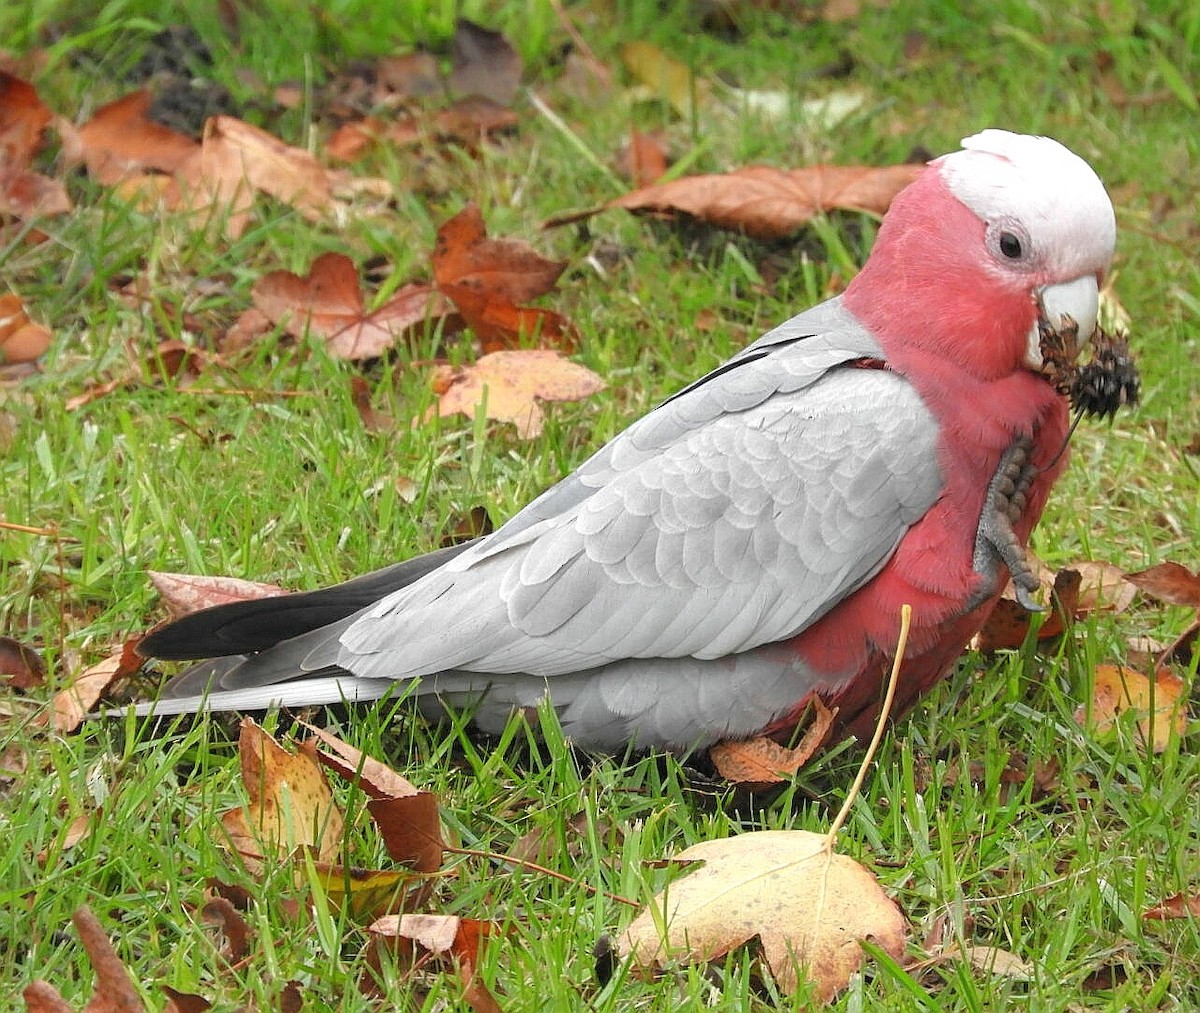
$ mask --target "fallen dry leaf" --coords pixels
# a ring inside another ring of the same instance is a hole
[[[210,899],[201,908],[199,914],[202,922],[219,930],[225,942],[217,948],[228,965],[234,965],[243,960],[249,952],[250,929],[243,916],[228,899],[218,896]]]
[[[329,733],[300,721],[329,752],[314,747],[314,754],[320,762],[363,789],[371,797],[367,807],[381,834],[390,857],[421,872],[435,872],[441,868],[444,844],[441,832],[437,797],[432,793],[419,790],[406,779],[383,763],[370,757]]]
[[[566,261],[553,261],[543,257],[527,244],[518,240],[489,238],[480,208],[472,201],[438,229],[432,260],[434,277],[439,287],[456,286],[471,290],[481,295],[515,304],[527,302],[549,292],[567,266]]]
[[[86,669],[78,675],[69,687],[55,694],[51,702],[51,725],[55,731],[65,734],[76,729],[94,708],[101,696],[119,679],[134,674],[141,666],[142,660],[135,650],[141,637],[126,640],[119,651]]]
[[[397,339],[411,329],[447,313],[450,308],[429,285],[413,284],[402,287],[386,304],[371,312],[366,311],[357,271],[352,261],[341,253],[327,252],[315,259],[306,277],[282,270],[267,273],[253,285],[252,295],[256,308],[274,323],[281,324],[289,334],[300,339],[313,334],[324,340],[331,354],[339,358],[354,360],[377,358],[394,345]]]
[[[454,964],[464,987],[463,999],[475,1013],[500,1013],[500,1006],[475,973],[482,941],[490,936],[503,934],[499,923],[448,915],[418,914],[404,914],[377,919],[368,929],[376,946],[389,945],[411,966],[431,959],[436,962]]]
[[[1167,920],[1189,918],[1200,919],[1200,894],[1185,895],[1181,892],[1166,899],[1159,904],[1145,911],[1142,916],[1144,920]]]
[[[16,75],[0,70],[0,166],[26,166],[42,145],[44,131],[53,118],[52,112],[40,99],[34,86]]]
[[[451,42],[453,67],[449,81],[451,90],[461,96],[481,96],[504,106],[510,105],[515,98],[520,85],[522,63],[519,54],[501,33],[489,30],[461,16],[456,22],[455,32]]]
[[[0,680],[11,688],[23,691],[41,686],[45,680],[45,666],[41,657],[35,649],[8,636],[0,636]]]
[[[307,151],[289,145],[263,130],[230,116],[215,116],[206,123],[199,150],[180,166],[176,174],[182,193],[180,204],[203,222],[213,218],[222,220],[226,236],[237,239],[246,229],[255,192],[262,192],[292,206],[309,220],[322,220],[335,202],[330,173]]]
[[[799,771],[823,745],[829,734],[837,709],[827,707],[819,697],[813,697],[813,715],[799,744],[792,748],[784,747],[767,737],[719,743],[709,749],[709,756],[719,774],[727,780],[739,784],[758,787],[781,783]]]
[[[1196,608],[1200,608],[1200,573],[1194,574],[1185,567],[1177,563],[1169,561],[1142,571],[1125,574],[1125,579],[1150,596],[1162,602]]]
[[[987,946],[972,945],[963,947],[959,951],[965,960],[975,969],[998,976],[1024,981],[1033,979],[1036,970],[1031,964],[1010,951],[995,947]]]
[[[547,221],[547,226],[566,224],[585,218],[605,208],[623,208],[637,213],[656,212],[684,212],[716,226],[740,231],[759,240],[785,238],[823,212],[834,210],[862,211],[883,214],[894,196],[920,174],[924,166],[906,164],[880,167],[818,165],[789,171],[767,166],[744,167],[722,175],[691,176],[640,189],[610,201],[598,209],[557,216]]]
[[[654,899],[654,908],[645,908],[619,938],[619,949],[642,969],[662,968],[677,960],[710,961],[757,937],[774,979],[784,992],[795,991],[802,975],[812,982],[819,997],[827,1002],[847,984],[864,960],[859,941],[869,939],[897,960],[904,954],[906,923],[898,908],[864,867],[845,856],[826,851],[827,836],[803,831],[760,831],[700,843],[676,855],[673,861],[705,863],[674,882]]]
[[[86,1007],[86,1013],[144,1013],[145,1008],[128,972],[117,955],[103,928],[87,906],[82,906],[72,915],[72,921],[96,974],[96,978],[93,994]],[[25,987],[23,994],[27,1013],[71,1013],[71,1009],[55,988],[45,981],[38,980]]]
[[[75,818],[68,826],[61,840],[55,850],[59,853],[66,851],[75,846],[91,834],[96,822],[102,815],[102,810],[98,809],[96,811],[83,814]],[[44,848],[35,855],[38,863],[44,865],[50,853],[50,848]]]
[[[194,139],[153,121],[147,117],[153,97],[146,91],[137,91],[101,107],[87,123],[77,129],[60,120],[58,128],[63,138],[63,150],[68,163],[84,162],[92,179],[109,187],[129,176],[153,170],[170,175],[181,169],[196,153],[198,145]]]
[[[621,170],[628,176],[636,187],[643,188],[653,185],[667,170],[667,153],[662,131],[647,133],[631,128],[629,142],[621,152],[620,161]]]
[[[709,90],[707,82],[696,80],[689,66],[667,55],[660,47],[646,41],[636,41],[623,44],[620,52],[623,65],[630,75],[636,79],[653,98],[665,99],[684,120],[692,121],[694,113],[694,99],[704,100],[708,95]]]
[[[273,584],[255,582],[232,577],[195,575],[155,571],[148,571],[149,579],[162,598],[173,619],[202,609],[218,605],[277,596],[288,593],[285,589]]]
[[[0,363],[21,363],[32,362],[39,358],[49,349],[52,334],[49,329],[30,320],[20,297],[13,293],[0,294]]]
[[[163,1008],[163,1013],[205,1013],[212,1008],[212,1004],[197,994],[182,992],[164,985],[159,987],[167,998],[167,1003]]]
[[[433,887],[433,880],[427,875],[414,873],[408,869],[390,870],[361,869],[323,863],[314,863],[316,880],[335,911],[344,911],[359,925],[385,916],[398,914],[419,909],[427,902]]]
[[[343,819],[312,748],[289,753],[251,719],[243,718],[239,741],[242,778],[249,800],[245,807],[224,812],[220,819],[227,841],[220,840],[221,845],[230,846],[241,856],[249,871],[258,871],[269,856],[277,859],[299,847],[311,846],[318,861],[330,862],[340,850],[343,832]]]
[[[482,356],[475,364],[457,367],[441,366],[434,371],[433,384],[439,395],[437,414],[443,417],[458,413],[473,417],[481,405],[485,405],[486,416],[494,420],[515,423],[519,437],[532,438],[540,434],[544,419],[538,400],[557,401],[580,400],[603,389],[604,381],[591,370],[565,359],[554,351],[537,349],[500,351]]]
[[[1076,722],[1085,727],[1090,724],[1094,734],[1103,735],[1113,731],[1124,714],[1132,711],[1136,720],[1138,746],[1143,747],[1149,741],[1155,754],[1166,749],[1173,736],[1181,736],[1186,732],[1188,720],[1186,686],[1183,680],[1165,668],[1158,671],[1153,681],[1142,673],[1132,669],[1110,665],[1098,665],[1094,671],[1092,697],[1089,704],[1080,704],[1074,715]]]
[[[0,214],[7,214],[22,220],[63,214],[72,210],[73,205],[62,183],[41,174],[10,165],[5,167],[0,159]]]
[[[1070,568],[1079,571],[1081,580],[1076,608],[1077,614],[1100,610],[1117,613],[1126,611],[1137,592],[1137,586],[1127,578],[1123,570],[1109,563],[1088,561],[1080,563],[1073,563]]]
[[[972,648],[985,654],[1001,649],[1015,649],[1021,647],[1029,633],[1035,614],[1026,609],[1006,592],[1005,596],[999,599],[980,630],[971,641]],[[1079,603],[1083,576],[1078,569],[1068,568],[1060,571],[1055,575],[1049,599],[1051,604],[1049,612],[1045,613],[1037,632],[1038,643],[1060,636],[1073,622],[1080,610]]]

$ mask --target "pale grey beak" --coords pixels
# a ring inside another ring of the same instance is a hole
[[[1094,275],[1085,275],[1070,281],[1045,287],[1038,293],[1047,320],[1056,330],[1066,323],[1068,318],[1077,325],[1080,347],[1090,339],[1096,329],[1099,301],[1099,292],[1097,280]],[[1031,369],[1040,370],[1043,364],[1039,329],[1036,321],[1028,336],[1025,363]]]

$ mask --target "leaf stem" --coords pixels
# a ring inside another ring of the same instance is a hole
[[[900,611],[900,632],[884,699],[873,735],[851,788],[843,804],[826,835],[825,850],[832,854],[837,835],[844,824],[865,779],[867,772],[882,739],[893,702],[898,681],[899,673],[906,649],[911,625],[912,609],[910,604],[904,603]]]

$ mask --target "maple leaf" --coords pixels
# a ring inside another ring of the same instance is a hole
[[[826,1002],[846,986],[863,961],[860,941],[869,939],[894,958],[902,957],[905,943],[905,919],[866,868],[844,855],[827,851],[827,836],[802,831],[760,831],[699,843],[674,856],[673,861],[705,863],[674,882],[635,918],[619,939],[618,948],[641,968],[663,967],[676,960],[711,961],[756,938],[774,978],[782,991],[795,991],[802,973],[812,982],[818,995]]]
[[[538,349],[499,351],[482,356],[474,365],[437,367],[432,384],[440,396],[436,411],[442,417],[458,413],[474,416],[482,403],[489,419],[515,423],[519,437],[531,438],[540,434],[545,420],[538,400],[561,401],[580,400],[604,388],[604,381],[591,370],[567,360],[554,351]]]
[[[283,270],[270,272],[259,279],[251,289],[255,307],[273,323],[282,324],[288,333],[299,339],[312,334],[324,339],[331,354],[340,358],[354,360],[377,358],[394,345],[398,337],[429,319],[449,312],[449,307],[428,284],[411,284],[403,287],[386,303],[373,311],[366,311],[356,268],[351,260],[343,254],[328,252],[314,260],[307,275],[302,276]]]
[[[458,286],[488,297],[516,304],[532,300],[550,291],[567,266],[566,261],[553,261],[543,257],[525,243],[516,240],[488,238],[481,210],[472,201],[439,228],[432,259],[434,277],[439,287]]]

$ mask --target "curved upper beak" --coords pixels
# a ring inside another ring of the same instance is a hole
[[[1096,276],[1088,274],[1066,282],[1044,287],[1037,292],[1047,322],[1056,330],[1072,322],[1077,326],[1080,343],[1088,341],[1095,331],[1099,304],[1099,289]],[[1031,369],[1040,370],[1043,364],[1040,329],[1036,321],[1027,338],[1025,364]]]

